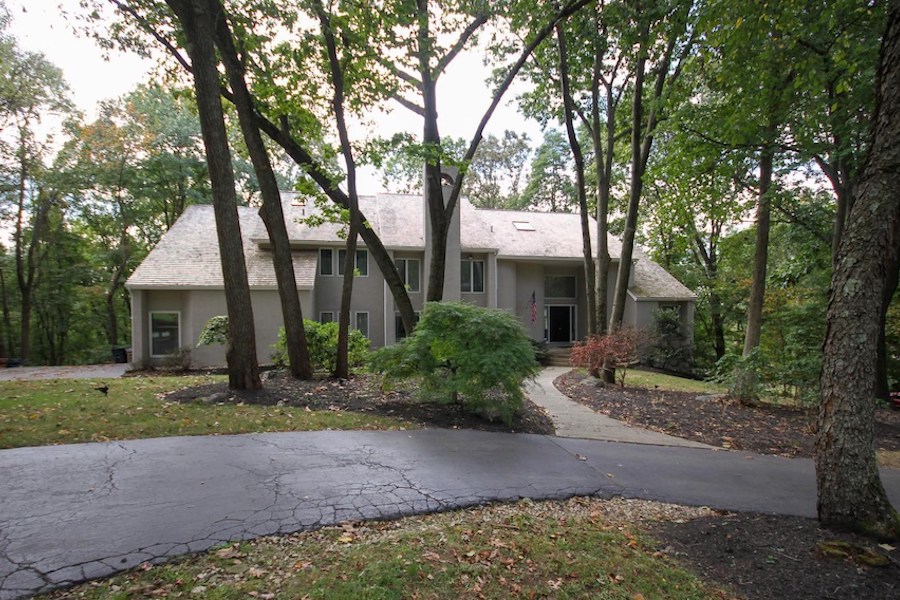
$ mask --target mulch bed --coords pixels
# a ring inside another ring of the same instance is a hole
[[[739,598],[757,600],[814,598],[818,599],[875,600],[894,600],[900,597],[900,550],[890,545],[880,546],[874,541],[850,534],[836,532],[821,528],[816,521],[802,518],[744,513],[739,514],[727,513],[690,520],[662,521],[645,526],[644,530],[658,542],[658,550],[670,556],[703,579],[731,590]],[[827,542],[833,549],[835,541],[848,542],[852,549],[867,549],[882,557],[883,566],[874,566],[860,559],[825,554],[820,543]]]
[[[816,411],[770,406],[748,406],[720,397],[703,396],[693,393],[598,385],[598,381],[582,373],[571,371],[556,379],[555,384],[567,396],[604,414],[630,424],[719,447],[792,457],[797,456],[809,457],[813,456]],[[877,448],[892,451],[900,450],[900,411],[878,409],[875,418],[875,438]]]
[[[900,598],[900,550],[890,544],[883,547],[865,537],[822,529],[816,520],[795,517],[746,513],[718,513],[697,519],[665,520],[642,527],[658,542],[658,548],[710,583],[730,589],[736,597],[757,600],[806,598],[888,600]],[[601,386],[584,374],[573,371],[558,377],[554,384],[567,396],[611,417],[639,426],[719,447],[792,457],[813,455],[815,411],[768,406],[745,406],[720,397],[701,396],[695,393]],[[892,451],[900,450],[900,412],[884,409],[876,411],[875,433],[877,448]],[[885,566],[877,567],[850,558],[825,555],[818,544],[837,540],[875,551],[887,559]]]
[[[226,383],[209,384],[181,389],[167,395],[165,399],[176,402],[239,403],[262,405],[282,405],[307,408],[311,410],[339,410],[360,412],[400,418],[425,427],[542,434],[554,434],[555,430],[551,420],[544,410],[526,399],[521,414],[510,427],[498,420],[491,420],[464,411],[459,405],[419,401],[410,390],[382,391],[374,378],[363,375],[354,376],[351,380],[319,379],[308,381],[299,381],[279,372],[267,372],[262,390],[242,391],[229,390]]]

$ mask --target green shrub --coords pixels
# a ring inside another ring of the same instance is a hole
[[[305,319],[304,324],[311,364],[315,370],[332,373],[336,370],[338,333],[339,327],[337,322],[321,323]],[[352,328],[349,333],[348,354],[348,361],[351,367],[363,365],[371,343],[361,332]],[[286,336],[284,327],[280,327],[278,334],[278,342],[272,346],[273,350],[271,357],[275,365],[279,367],[285,367],[289,365],[289,360],[286,347]]]
[[[459,302],[427,303],[413,334],[394,345],[377,350],[371,354],[369,365],[372,370],[382,375],[385,383],[419,378],[421,397],[442,402],[459,404],[467,411],[490,418],[498,418],[509,424],[521,410],[524,397],[522,385],[526,379],[535,375],[539,369],[531,343],[520,323],[513,315],[501,310],[482,308]]]
[[[759,400],[762,384],[760,380],[761,361],[758,349],[754,349],[747,357],[731,354],[727,354],[717,361],[714,375],[709,380],[727,386],[729,396],[743,403],[752,404]]]
[[[228,316],[222,315],[211,317],[206,323],[198,338],[197,347],[219,344],[226,345],[228,341],[228,329],[229,325]]]

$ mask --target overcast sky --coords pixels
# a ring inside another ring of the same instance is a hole
[[[133,54],[116,53],[104,60],[103,51],[90,39],[76,35],[62,17],[59,6],[70,11],[78,11],[78,0],[5,0],[13,19],[11,30],[24,49],[41,52],[53,63],[62,69],[71,88],[73,100],[89,119],[96,115],[96,106],[100,101],[121,96],[149,77],[154,64]],[[470,138],[491,98],[484,82],[487,71],[478,54],[459,55],[441,80],[439,90],[440,129],[442,134]],[[537,145],[542,137],[538,123],[525,120],[510,103],[514,96],[509,93],[492,120],[487,132],[498,134],[507,129],[530,134],[532,145]],[[376,123],[380,134],[387,135],[404,130],[421,134],[421,119],[399,107],[390,114],[378,116]],[[362,193],[380,192],[380,183],[369,173],[360,184]]]

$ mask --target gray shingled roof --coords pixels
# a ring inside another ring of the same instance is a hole
[[[465,199],[461,203],[461,232],[463,251],[495,251],[499,259],[526,260],[581,260],[582,250],[580,217],[576,214],[477,209]],[[161,287],[222,287],[222,282],[212,206],[195,206],[188,209],[129,279],[128,286],[138,288]],[[367,220],[389,250],[424,249],[424,209],[421,196],[411,195],[380,194],[360,197],[360,206]],[[243,240],[251,288],[272,288],[276,285],[269,252],[260,249],[259,244],[268,245],[268,238],[264,225],[254,209],[240,208],[240,214]],[[695,295],[637,247],[635,253],[635,285],[629,292],[638,299],[693,299]],[[342,226],[332,223],[311,227],[299,220],[319,211],[313,206],[296,203],[297,194],[289,193],[282,199],[290,238],[296,246],[312,248],[322,245],[343,245],[338,233]],[[295,269],[300,289],[311,289],[315,279],[316,252],[308,250],[295,252]],[[610,257],[617,261],[621,252],[620,239],[608,235]],[[513,222],[527,222],[533,230],[518,230]],[[591,232],[596,230],[595,220],[591,219]]]
[[[223,282],[213,209],[211,205],[196,205],[187,208],[183,214],[138,267],[126,283],[127,287],[146,289],[151,288],[223,288]],[[250,287],[256,289],[276,289],[277,285],[270,252],[260,249],[258,245],[250,240],[250,232],[262,223],[255,209],[242,207],[238,211]],[[315,250],[295,251],[293,258],[295,274],[299,289],[312,289],[315,280],[317,256]]]

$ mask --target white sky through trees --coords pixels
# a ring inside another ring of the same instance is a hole
[[[6,0],[6,5],[12,17],[10,31],[17,39],[22,49],[44,53],[47,59],[61,69],[72,91],[72,99],[88,120],[95,119],[99,102],[124,95],[152,76],[155,64],[134,54],[112,51],[106,59],[103,52],[90,38],[76,35],[62,15],[62,11],[79,12],[78,0]],[[488,73],[481,56],[473,52],[458,55],[441,79],[438,92],[439,125],[442,136],[470,138],[491,99],[490,92],[485,82]],[[507,93],[485,132],[500,136],[505,129],[529,134],[533,146],[538,146],[542,137],[539,126],[534,120],[526,120],[513,105],[516,94],[515,86]],[[421,135],[421,119],[393,102],[391,113],[374,115],[373,124],[379,135],[388,136],[401,131],[408,131],[417,136]],[[366,194],[384,191],[379,176],[367,169],[360,173],[360,192]],[[351,134],[357,138],[363,137],[364,132],[358,126]]]

